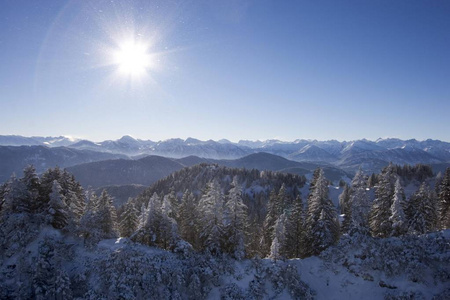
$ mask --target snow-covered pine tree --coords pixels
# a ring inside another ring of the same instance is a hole
[[[408,205],[409,205],[408,211],[412,212],[412,217],[409,221],[409,232],[416,234],[422,234],[427,233],[433,231],[437,229],[438,219],[439,217],[437,205],[437,200],[433,193],[431,192],[427,183],[423,182],[418,191],[413,195],[409,201]]]
[[[161,221],[159,231],[159,245],[164,249],[169,249],[173,247],[179,239],[177,223],[175,219],[171,217],[173,215],[170,197],[164,196],[161,208]]]
[[[55,167],[54,169],[50,168],[45,171],[41,176],[40,180],[41,180],[40,190],[41,190],[42,200],[46,205],[49,199],[48,197],[52,191],[53,181],[56,180],[60,183],[62,176],[62,171],[59,167]],[[46,207],[45,205],[44,208]]]
[[[303,203],[300,195],[298,195],[287,218],[286,227],[286,253],[287,257],[292,258],[296,258],[303,257],[304,253],[304,246],[303,244],[305,236],[305,224],[303,207]]]
[[[275,261],[284,258],[287,251],[286,236],[286,228],[287,218],[286,213],[282,213],[277,220],[274,227],[273,237],[271,247],[271,251],[269,257]]]
[[[312,196],[313,196],[316,185],[316,183],[319,177],[321,170],[324,171],[320,168],[318,168],[314,170],[313,175],[310,182],[309,192],[307,200],[309,207],[309,203]]]
[[[98,208],[96,213],[97,215],[96,219],[97,219],[99,223],[99,227],[101,234],[102,239],[114,238],[118,236],[117,221],[116,211],[114,206],[112,197],[104,189],[98,199]]]
[[[28,203],[29,207],[29,211],[32,213],[38,213],[43,211],[45,204],[46,203],[42,203],[42,197],[40,197],[40,180],[33,165],[28,165],[23,171],[24,176],[20,179],[26,187],[26,193],[25,198]]]
[[[224,235],[225,231],[224,226],[224,218],[223,213],[224,197],[219,184],[217,180],[207,183],[207,187],[198,204],[199,218],[199,231],[202,248],[210,253],[214,255],[222,252],[222,246],[224,242]]]
[[[69,214],[70,218],[76,227],[79,223],[84,211],[86,204],[85,194],[83,189],[80,183],[75,180],[74,176],[68,173],[65,169],[63,173],[63,177],[66,187],[65,191],[63,187],[63,196],[65,194],[66,202],[69,208]]]
[[[352,235],[357,233],[367,235],[370,233],[369,224],[369,215],[371,207],[371,203],[369,198],[367,194],[367,181],[363,171],[359,169],[352,180],[351,187],[349,204],[350,206],[349,212],[350,212],[351,219],[348,230],[348,234]]]
[[[403,189],[400,182],[400,178],[397,178],[395,186],[393,202],[391,206],[391,215],[389,219],[392,224],[392,229],[391,236],[402,236],[407,232],[408,228],[408,224],[404,210],[406,208],[405,197]]]
[[[178,224],[178,214],[179,204],[178,199],[176,195],[176,193],[173,187],[172,187],[168,195],[166,195],[168,201],[169,201],[171,209],[171,213],[170,213],[169,217],[173,218]]]
[[[370,227],[373,237],[387,237],[391,235],[392,229],[392,224],[389,218],[391,214],[391,209],[394,192],[394,184],[397,176],[394,172],[394,168],[391,162],[388,167],[383,170],[378,183],[375,194],[375,198],[372,204],[370,215]]]
[[[350,226],[351,221],[352,219],[351,214],[350,193],[350,187],[346,184],[345,184],[342,192],[339,196],[339,201],[340,213],[343,214],[343,220],[341,228],[341,232],[344,233],[348,233]]]
[[[276,201],[276,205],[277,215],[279,216],[283,213],[286,208],[288,204],[287,194],[286,187],[285,183],[283,183],[280,188],[277,195],[278,200]]]
[[[231,184],[231,188],[228,194],[225,206],[225,236],[227,237],[226,246],[226,251],[232,254],[232,256],[239,260],[243,259],[245,256],[245,245],[247,234],[248,219],[247,210],[247,206],[243,203],[242,194],[242,189],[239,184],[237,176],[235,176]]]
[[[50,199],[48,203],[48,221],[53,227],[57,229],[61,229],[65,227],[68,223],[69,218],[68,213],[68,208],[65,201],[65,197],[61,193],[61,187],[57,180],[53,180],[52,191],[50,194]]]
[[[120,236],[123,237],[129,237],[137,230],[138,224],[138,212],[134,205],[134,204],[131,198],[129,198],[129,199],[125,205],[125,208],[121,216],[120,222],[119,225]]]
[[[2,214],[4,218],[11,214],[24,213],[26,214],[30,212],[30,203],[28,202],[29,198],[27,196],[27,189],[25,184],[20,180],[16,178],[14,174],[13,174],[7,183],[4,192],[4,198],[2,208]]]
[[[97,196],[93,192],[89,196],[85,211],[80,221],[80,229],[79,229],[81,236],[83,236],[85,241],[94,243],[100,239],[100,233],[98,229],[97,212],[99,205],[99,201]]]
[[[33,298],[42,300],[49,299],[56,299],[56,277],[57,263],[55,258],[54,239],[46,237],[38,244],[38,255],[36,263],[36,269],[34,273],[33,280]]]
[[[267,205],[267,212],[263,224],[263,229],[262,236],[260,244],[261,251],[263,255],[267,255],[270,253],[270,249],[272,242],[274,226],[279,216],[278,212],[279,204],[277,203],[279,199],[275,190],[272,190],[269,196],[269,199]]]
[[[374,173],[372,173],[368,179],[367,184],[369,188],[371,188],[375,187],[378,182],[378,179],[376,174]]]
[[[182,198],[181,202],[179,206],[178,214],[180,235],[182,239],[188,242],[196,249],[198,245],[197,240],[198,234],[197,230],[198,222],[198,218],[197,205],[195,201],[195,195],[188,190],[186,190]]]
[[[339,231],[340,231],[338,218],[336,210],[328,195],[328,185],[322,169],[320,169],[318,177],[313,190],[313,195],[309,199],[308,213],[306,223],[306,247],[308,255],[316,255],[328,247],[336,243],[339,238]]]
[[[140,243],[152,246],[157,245],[159,242],[158,238],[160,234],[161,214],[161,199],[155,192],[150,198],[148,202],[147,206],[141,213],[140,220],[140,224],[138,230],[133,234],[131,238],[136,241]]]
[[[55,285],[55,300],[69,300],[73,299],[73,295],[72,290],[70,283],[70,279],[66,272],[62,268],[58,268],[56,272]]]
[[[440,225],[442,229],[449,229],[450,227],[450,168],[447,168],[441,182],[439,190],[440,218]]]

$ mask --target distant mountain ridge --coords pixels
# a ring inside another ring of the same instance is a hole
[[[298,173],[304,173],[304,167],[292,165],[292,161],[299,163],[312,163],[342,170],[347,173],[353,173],[361,166],[365,172],[377,172],[390,162],[397,164],[409,164],[413,165],[418,163],[440,165],[450,163],[450,143],[431,139],[420,141],[414,139],[404,140],[393,138],[370,141],[366,139],[344,142],[334,140],[324,141],[299,139],[292,142],[285,142],[277,140],[255,141],[241,141],[234,143],[224,139],[217,141],[210,140],[204,141],[193,138],[182,139],[176,138],[158,142],[136,139],[130,136],[124,136],[117,140],[109,140],[101,142],[95,142],[65,137],[27,137],[11,136],[0,136],[0,148],[16,146],[42,147],[29,149],[26,157],[22,159],[18,166],[8,168],[8,171],[23,168],[24,162],[37,164],[36,168],[41,169],[40,164],[51,166],[49,162],[56,163],[62,167],[66,167],[84,163],[119,158],[136,160],[151,155],[184,160],[179,164],[188,166],[202,162],[213,162],[220,159],[220,164],[236,167],[251,167],[250,157],[258,153],[267,153],[278,157],[277,168],[282,158],[290,161],[283,170]],[[256,167],[261,168],[269,167],[273,161],[273,157],[264,164],[263,157],[259,155]],[[42,153],[47,153],[58,151],[59,158],[42,157]],[[0,164],[8,164],[5,160],[5,153],[0,151]],[[248,166],[236,161],[245,157]],[[79,159],[71,158],[74,152],[80,155]],[[19,153],[24,153],[24,149],[13,150]],[[65,150],[66,155],[61,156]]]

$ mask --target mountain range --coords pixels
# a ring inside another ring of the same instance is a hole
[[[362,160],[375,159],[397,163],[437,163],[450,161],[450,143],[438,140],[430,140],[418,141],[414,139],[404,140],[394,138],[382,139],[371,141],[365,139],[339,142],[335,140],[325,141],[299,139],[292,142],[285,142],[277,140],[255,141],[248,141],[244,140],[234,143],[224,139],[217,141],[210,140],[204,141],[192,138],[182,139],[175,138],[157,142],[149,140],[136,139],[130,136],[124,136],[117,140],[109,140],[98,142],[76,139],[62,136],[58,137],[28,137],[8,135],[2,135],[0,139],[0,146],[28,146],[67,147],[72,149],[93,151],[125,155],[131,157],[149,155],[158,155],[167,157],[178,158],[193,156],[216,159],[233,159],[240,158],[253,153],[264,152],[273,154],[296,161],[316,161],[327,162],[337,165],[346,165],[350,162],[357,163]]]
[[[360,167],[368,173],[377,172],[390,162],[398,164],[431,164],[436,172],[450,165],[450,143],[431,139],[423,141],[394,139],[394,138],[371,141],[365,139],[347,142],[307,140],[297,140],[289,143],[277,140],[257,141],[241,141],[234,143],[227,140],[213,141],[202,141],[192,138],[184,139],[171,139],[157,142],[135,139],[130,136],[125,136],[117,140],[109,140],[101,142],[95,142],[64,137],[27,137],[10,135],[0,137],[0,182],[6,181],[13,172],[18,173],[28,164],[33,164],[39,173],[50,167],[58,166],[69,169],[83,184],[98,187],[106,185],[140,184],[147,185],[184,167],[202,163],[212,163],[231,167],[288,172],[307,176],[318,166],[324,167],[331,180],[349,177]]]

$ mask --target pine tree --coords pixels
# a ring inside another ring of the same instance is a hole
[[[68,223],[68,208],[65,201],[65,197],[61,193],[61,186],[55,179],[53,182],[52,191],[50,195],[50,200],[48,204],[48,210],[49,222],[53,227],[57,229],[61,229],[65,227]]]
[[[200,230],[199,228],[200,237],[202,244],[202,248],[212,254],[218,254],[222,252],[222,247],[224,240],[224,224],[223,207],[224,197],[219,184],[216,179],[207,184],[207,188],[200,200],[198,204],[198,210],[200,215],[199,224]]]
[[[349,205],[350,207],[349,211],[350,215],[350,223],[348,229],[348,233],[351,235],[356,234],[355,233],[367,235],[370,231],[369,226],[369,215],[371,207],[371,203],[369,198],[367,194],[367,181],[363,172],[360,168],[355,175],[352,181],[351,185]]]
[[[306,225],[307,233],[306,238],[308,253],[306,254],[316,255],[331,245],[337,242],[339,238],[339,223],[336,210],[328,195],[328,187],[326,178],[324,176],[323,170],[320,169],[318,177],[314,187],[313,194],[309,199],[308,213]]]
[[[137,231],[131,238],[136,241],[147,245],[154,246],[159,243],[160,229],[162,215],[161,206],[161,199],[155,192],[150,198],[148,202],[147,207],[141,212],[140,223],[139,227]]]
[[[274,227],[273,237],[271,247],[271,251],[269,257],[275,261],[285,257],[287,251],[286,236],[286,229],[287,217],[285,213],[281,214],[279,218],[278,218]]]
[[[348,233],[350,226],[352,218],[351,213],[350,192],[350,187],[346,184],[344,187],[342,192],[339,197],[339,205],[341,214],[343,214],[343,220],[341,228],[342,233]]]
[[[19,180],[25,185],[26,189],[26,194],[25,196],[28,207],[29,206],[28,210],[33,213],[42,212],[44,207],[44,203],[43,203],[39,193],[40,189],[40,180],[33,165],[29,165],[23,170],[24,176]]]
[[[125,209],[121,216],[121,221],[120,219],[119,227],[120,235],[123,237],[129,237],[137,230],[138,224],[138,212],[135,207],[130,198],[125,205]]]
[[[396,182],[395,187],[393,202],[391,206],[391,215],[389,219],[392,224],[392,229],[391,236],[399,236],[403,235],[407,232],[408,226],[406,216],[404,210],[406,206],[405,200],[405,196],[402,188],[399,177]]]
[[[178,199],[176,195],[176,193],[173,187],[170,189],[170,193],[166,196],[171,208],[171,212],[169,216],[178,222],[178,214],[179,204]]]
[[[274,226],[279,216],[278,211],[279,207],[278,201],[279,199],[275,191],[276,190],[272,190],[270,194],[269,199],[267,206],[267,212],[263,224],[263,230],[261,242],[260,241],[261,247],[261,251],[263,255],[270,253],[270,249],[272,242]]]
[[[409,211],[413,212],[412,217],[409,223],[409,232],[416,234],[423,234],[437,229],[438,219],[439,217],[437,205],[437,200],[432,193],[429,188],[426,182],[424,182],[419,189],[411,198],[409,202],[410,207]]]
[[[35,299],[56,299],[56,292],[57,288],[56,283],[56,272],[59,268],[59,265],[57,257],[54,246],[55,241],[51,238],[46,236],[38,245],[38,255],[36,263],[36,269],[34,273],[33,280],[33,291]]]
[[[198,231],[197,233],[198,221],[197,206],[195,202],[195,198],[194,194],[186,190],[182,198],[181,203],[179,207],[179,211],[178,216],[180,228],[180,233],[183,240],[189,242],[195,249],[197,245],[197,241]]]
[[[283,183],[280,188],[277,195],[276,207],[277,215],[280,216],[284,211],[288,204],[288,201],[286,193],[286,187],[285,183]]]
[[[101,239],[100,236],[101,235],[98,229],[97,213],[99,206],[99,200],[97,196],[93,193],[91,193],[88,198],[89,199],[87,203],[86,208],[82,217],[80,221],[80,232],[81,236],[83,236],[85,241],[91,242],[95,242]]]
[[[7,184],[4,191],[4,198],[2,208],[2,215],[6,216],[12,214],[16,214],[23,213],[28,214],[30,211],[30,205],[26,186],[22,181],[17,179],[13,173]]]
[[[245,254],[245,243],[247,232],[248,215],[247,214],[247,206],[243,203],[242,194],[242,189],[239,184],[236,176],[235,176],[231,185],[232,187],[229,192],[225,206],[225,234],[227,238],[227,251],[233,255],[236,259],[240,260],[244,258]]]
[[[177,223],[175,219],[171,217],[172,215],[172,208],[170,200],[170,197],[164,196],[161,208],[161,219],[160,223],[159,234],[160,246],[164,249],[168,249],[173,247],[179,239]]]
[[[442,229],[446,229],[450,228],[450,168],[447,168],[441,182],[439,191],[440,211],[440,221],[441,227]]]
[[[394,174],[394,168],[391,163],[388,167],[383,170],[379,183],[376,189],[375,195],[375,199],[373,202],[370,214],[370,227],[373,237],[389,237],[392,231],[392,224],[389,219],[391,215],[391,208],[393,199],[394,191],[393,185],[394,185],[396,178],[396,174]]]
[[[309,203],[314,193],[317,181],[319,177],[321,171],[322,172],[324,171],[320,168],[318,168],[314,170],[310,183],[308,198],[307,199],[308,205],[309,207]]]
[[[303,257],[304,253],[304,246],[303,244],[305,236],[305,224],[302,199],[298,195],[287,218],[286,229],[286,245],[287,257],[296,258]]]
[[[96,213],[97,217],[96,218],[99,223],[99,228],[103,239],[114,238],[118,236],[117,222],[117,218],[115,208],[113,205],[113,200],[111,196],[104,189],[98,199],[98,208]]]
[[[369,188],[372,188],[376,186],[378,182],[378,179],[376,174],[374,173],[373,172],[369,178],[367,183]]]

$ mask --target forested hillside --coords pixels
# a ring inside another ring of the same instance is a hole
[[[359,298],[353,284],[365,285],[375,297],[447,298],[450,294],[450,237],[447,230],[450,226],[450,169],[435,178],[427,166],[401,167],[390,164],[381,173],[367,176],[360,170],[341,195],[339,209],[329,199],[329,183],[321,169],[317,169],[308,183],[304,177],[267,171],[236,169],[203,164],[183,169],[159,181],[116,211],[111,198],[105,190],[99,197],[93,192],[86,192],[71,174],[58,168],[48,170],[39,177],[32,166],[26,168],[21,178],[12,177],[0,189],[0,260],[1,298],[10,299],[20,298],[59,299],[145,298],[149,297],[191,299],[222,297],[232,299],[292,298],[296,299],[315,298],[327,299],[334,293],[342,297]],[[404,195],[403,186],[413,181],[421,185],[409,198]],[[370,185],[375,189],[374,200],[369,195]],[[309,194],[301,195],[306,186]],[[427,186],[432,181],[436,183],[434,187]]]

